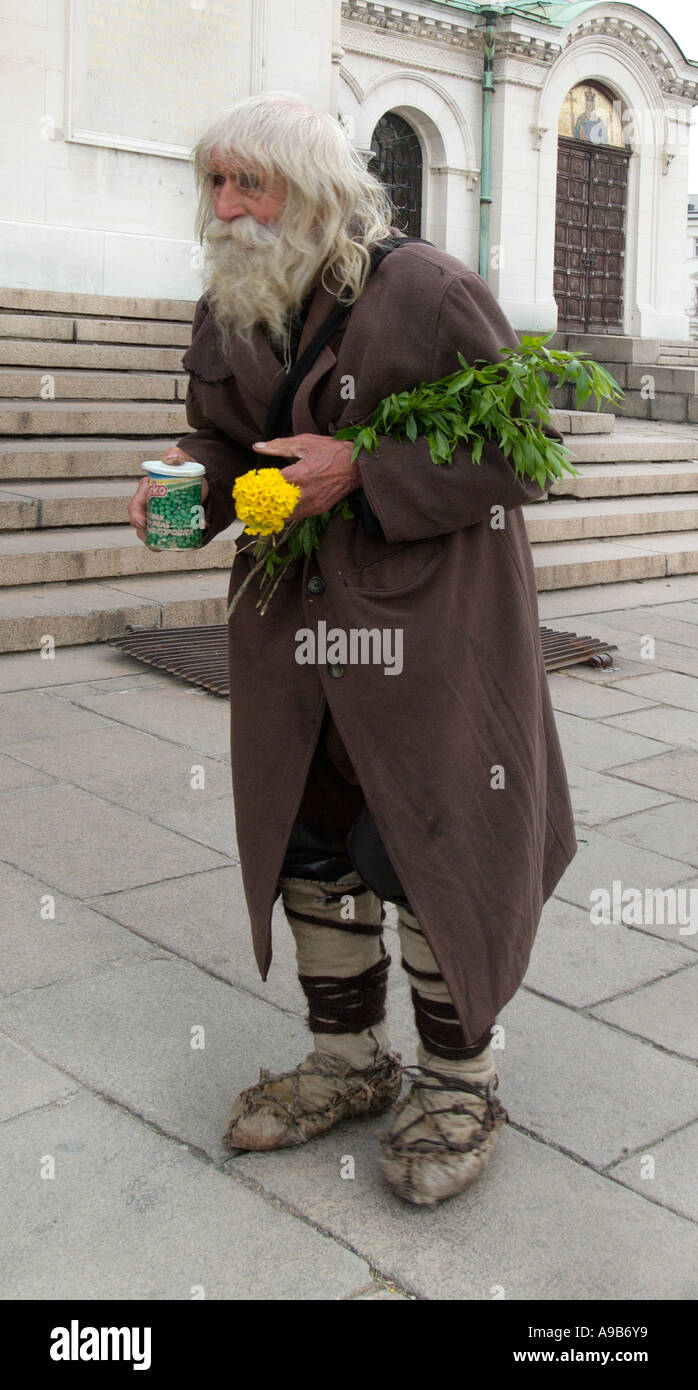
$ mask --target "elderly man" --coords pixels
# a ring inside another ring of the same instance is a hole
[[[385,899],[397,905],[400,956],[409,978],[419,1041],[410,1085],[381,1141],[381,1168],[391,1188],[411,1203],[432,1204],[466,1189],[487,1162],[506,1114],[497,1097],[491,1036],[497,1013],[522,983],[542,907],[577,850],[570,797],[541,654],[535,577],[520,505],[545,497],[538,485],[518,477],[494,441],[486,445],[479,465],[460,447],[448,467],[435,467],[423,438],[408,444],[383,435],[373,455],[332,437],[343,425],[367,421],[382,398],[458,369],[458,357],[492,360],[519,341],[481,277],[455,258],[391,228],[389,201],[333,118],[284,93],[240,101],[207,131],[194,152],[200,195],[198,230],[208,249],[206,292],[197,306],[187,354],[189,432],[163,459],[198,459],[207,469],[204,545],[233,521],[232,487],[251,468],[275,466],[301,490],[294,517],[316,515],[347,498],[354,518],[333,515],[317,552],[289,568],[263,616],[254,578],[229,619],[232,777],[239,850],[257,963],[264,979],[271,961],[271,912],[279,893],[293,934],[314,1048],[305,1060],[275,1077],[266,1071],[234,1103],[224,1141],[235,1149],[273,1149],[306,1142],[347,1117],[378,1114],[399,1098],[401,1056],[391,1050],[385,1015],[388,956],[382,933]],[[289,427],[273,428],[280,385],[295,387]],[[252,562],[240,548],[233,565],[228,598],[236,593]],[[144,540],[144,482],[129,507],[131,520]],[[345,635],[348,659],[322,648],[330,629]],[[307,633],[317,635],[316,662],[308,661]],[[380,635],[380,653],[363,642],[367,631]]]

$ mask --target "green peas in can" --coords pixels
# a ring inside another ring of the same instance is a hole
[[[191,461],[174,464],[166,464],[159,460],[144,461],[141,466],[148,477],[146,512],[146,545],[159,549],[191,549],[201,547],[204,522],[201,479],[205,472],[204,465]]]

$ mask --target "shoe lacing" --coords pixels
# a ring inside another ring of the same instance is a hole
[[[401,1105],[401,1109],[406,1107],[415,1092],[426,1091],[438,1092],[445,1089],[475,1096],[486,1103],[486,1113],[483,1117],[465,1103],[456,1101],[434,1109],[422,1109],[422,1113],[396,1131],[391,1132],[380,1141],[388,1146],[398,1150],[403,1148],[408,1152],[464,1153],[481,1147],[489,1133],[500,1123],[508,1121],[508,1113],[492,1093],[498,1085],[498,1076],[494,1077],[493,1081],[479,1086],[456,1077],[448,1076],[432,1069],[415,1065],[403,1067],[403,1074],[414,1073],[416,1076],[410,1092]],[[404,1137],[413,1126],[423,1123],[424,1119],[443,1115],[469,1116],[481,1127],[468,1141],[453,1141],[447,1134],[441,1133],[438,1139],[421,1138],[410,1144]]]
[[[320,1116],[338,1100],[343,1101],[357,1099],[369,1100],[372,1088],[386,1078],[400,1063],[400,1054],[389,1054],[361,1072],[357,1071],[346,1060],[313,1051],[306,1061],[313,1060],[311,1067],[301,1062],[297,1067],[285,1072],[275,1074],[260,1068],[259,1084],[253,1089],[260,1095],[266,1082],[292,1081],[293,1093],[291,1102],[287,1102],[275,1095],[269,1097],[270,1103],[282,1110],[292,1121],[315,1115]],[[313,1075],[347,1084],[345,1088],[337,1087],[336,1095],[318,1106],[310,1107],[301,1100],[300,1087],[302,1079]]]

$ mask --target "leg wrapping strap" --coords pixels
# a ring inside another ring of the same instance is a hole
[[[413,986],[411,991],[417,1029],[424,1046],[435,1055],[454,1060],[465,1060],[477,1056],[487,1048],[491,1040],[491,1026],[472,1044],[467,1044],[454,1008],[450,1000],[439,1001],[422,997]]]
[[[387,988],[387,977],[391,958],[386,954],[382,959],[358,975],[348,977],[299,975],[299,980],[309,1003],[308,1023],[313,1033],[354,1033],[377,1024],[384,1019]]]

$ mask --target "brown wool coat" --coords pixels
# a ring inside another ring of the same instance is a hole
[[[232,779],[239,851],[257,964],[265,980],[272,956],[270,918],[288,840],[301,800],[327,703],[391,859],[447,983],[467,1039],[476,1039],[520,986],[542,909],[576,852],[573,812],[542,656],[533,562],[521,506],[544,497],[537,483],[521,481],[495,443],[486,446],[479,466],[460,448],[451,467],[435,467],[422,440],[410,445],[384,437],[376,454],[359,456],[363,488],[386,538],[368,538],[360,522],[333,518],[317,555],[294,568],[280,586],[264,618],[258,614],[254,580],[229,623]],[[324,433],[368,419],[382,397],[458,369],[458,358],[498,360],[498,349],[519,343],[483,279],[456,259],[427,244],[412,243],[387,256],[300,386],[293,406],[293,433]],[[206,466],[211,488],[204,545],[231,523],[233,480],[248,469],[278,462],[251,452],[284,371],[260,331],[256,331],[257,358],[240,344],[223,358],[212,316],[201,300],[184,364],[190,375],[186,414],[192,430],[179,445]],[[349,663],[339,678],[323,666],[296,663],[296,633],[322,621],[335,628],[403,628],[403,672],[387,676],[382,665]],[[328,290],[316,289],[298,351],[302,352],[334,303]],[[232,567],[229,598],[249,571],[249,561],[239,552]],[[309,593],[308,580],[320,574],[327,587],[318,597]],[[505,510],[503,529],[489,524],[497,504]]]

